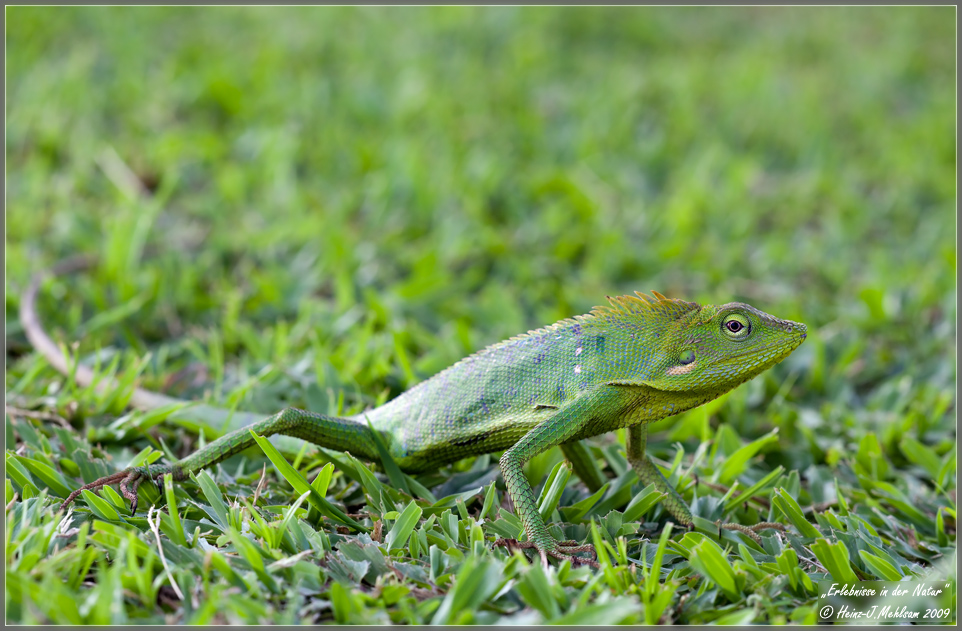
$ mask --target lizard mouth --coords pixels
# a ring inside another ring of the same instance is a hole
[[[743,352],[730,356],[725,362],[726,364],[746,357],[762,355],[776,363],[786,357],[790,354],[803,343],[807,336],[804,325],[800,325],[802,328],[798,335],[788,340],[775,342],[763,346],[747,349]]]

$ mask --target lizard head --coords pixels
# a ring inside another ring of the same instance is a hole
[[[787,357],[806,339],[807,328],[804,324],[777,318],[744,303],[734,302],[719,306],[707,305],[693,310],[676,320],[669,335],[664,335],[660,366],[645,380],[651,387],[671,391],[727,391],[751,379]]]

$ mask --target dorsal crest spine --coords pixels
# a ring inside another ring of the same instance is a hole
[[[652,289],[652,297],[636,291],[634,295],[613,297],[607,296],[611,306],[597,306],[588,314],[575,316],[558,321],[550,325],[523,333],[490,345],[462,359],[441,373],[441,374],[485,354],[527,338],[537,337],[560,331],[577,324],[589,324],[619,315],[645,315],[656,318],[663,318],[673,321],[700,308],[699,304],[678,299],[670,299]]]
[[[614,297],[606,296],[611,306],[597,306],[591,311],[591,315],[597,317],[609,317],[613,315],[633,314],[662,316],[674,320],[701,307],[697,303],[676,299],[670,299],[656,291],[651,290],[652,297],[638,291],[633,295],[626,295]]]

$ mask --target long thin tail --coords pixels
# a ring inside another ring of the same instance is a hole
[[[22,296],[20,306],[20,319],[28,339],[37,351],[60,373],[69,376],[70,372],[66,357],[45,331],[36,309],[36,301],[40,286],[47,277],[77,273],[91,268],[95,261],[95,257],[82,255],[62,260],[49,270],[42,271],[34,275]],[[151,410],[183,401],[165,395],[149,391],[138,387],[134,390],[129,404],[136,409]],[[88,387],[95,382],[94,372],[84,365],[78,365],[74,374],[77,383],[84,387]],[[95,385],[98,392],[119,388],[119,384],[115,379],[103,378]]]
[[[50,337],[42,325],[36,306],[40,286],[46,278],[77,273],[90,269],[96,262],[95,256],[81,255],[62,260],[51,268],[35,274],[21,298],[20,307],[20,319],[27,337],[36,350],[59,372],[67,377],[72,373],[64,353]],[[258,421],[265,420],[265,414],[236,411],[178,399],[145,389],[136,386],[131,395],[129,405],[136,409],[148,411],[167,406],[181,404],[187,406],[169,415],[169,420],[188,427],[200,425],[218,433],[242,428]],[[96,379],[92,370],[85,365],[77,365],[73,373],[75,381],[83,388],[95,383],[98,392],[113,390],[121,387],[117,380],[107,377]],[[271,441],[279,448],[288,452],[298,452],[303,446],[303,442],[295,438],[280,436]]]

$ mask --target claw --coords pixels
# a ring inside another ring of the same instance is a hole
[[[121,489],[124,495],[131,503],[131,516],[134,516],[138,502],[138,497],[137,492],[139,487],[145,478],[136,471],[130,474],[121,484]],[[133,484],[132,489],[128,491],[126,487],[126,483],[132,480]]]
[[[589,552],[597,559],[597,555],[593,546],[589,544],[581,545],[571,540],[557,542],[554,546],[541,548],[533,541],[520,542],[515,539],[499,539],[493,545],[497,547],[506,547],[511,551],[515,549],[536,549],[546,569],[548,565],[548,556],[561,560],[570,560],[573,565],[585,564],[599,570],[600,566],[594,559],[585,559],[574,555],[581,553]]]
[[[123,481],[129,474],[129,470],[125,470],[120,472],[104,477],[87,484],[72,492],[64,501],[60,506],[60,510],[64,510],[80,495],[83,490],[95,490],[107,485]]]
[[[523,547],[521,543],[516,539],[502,538],[496,540],[493,545],[495,547],[503,547],[507,548],[509,552],[513,552],[516,549],[522,549]]]
[[[127,483],[130,479],[131,475],[129,475],[122,480],[121,481],[119,487],[124,498],[130,500],[131,517],[135,515],[137,503],[137,496],[128,490]]]
[[[740,524],[730,523],[721,524],[720,521],[715,522],[719,527],[740,532],[753,539],[758,544],[762,543],[761,537],[757,534],[759,530],[772,529],[782,532],[786,531],[786,525],[774,522],[761,522],[752,526],[744,526]]]
[[[139,468],[131,468],[106,476],[87,484],[72,492],[61,505],[60,510],[64,510],[80,495],[83,490],[95,490],[114,483],[119,483],[121,493],[131,504],[131,515],[135,514],[138,503],[137,492],[140,485],[148,476]],[[163,492],[162,485],[159,490]],[[163,472],[158,475],[162,476]]]
[[[137,491],[144,478],[142,474],[136,470],[132,470],[120,483],[120,489],[123,497],[130,502],[131,516],[134,516],[138,503]],[[128,483],[132,483],[132,489],[128,489]]]
[[[162,471],[156,474],[152,474],[150,470],[151,468],[149,464],[144,466],[144,477],[153,483],[160,494],[163,495],[164,491],[163,484],[163,478],[164,472]]]

